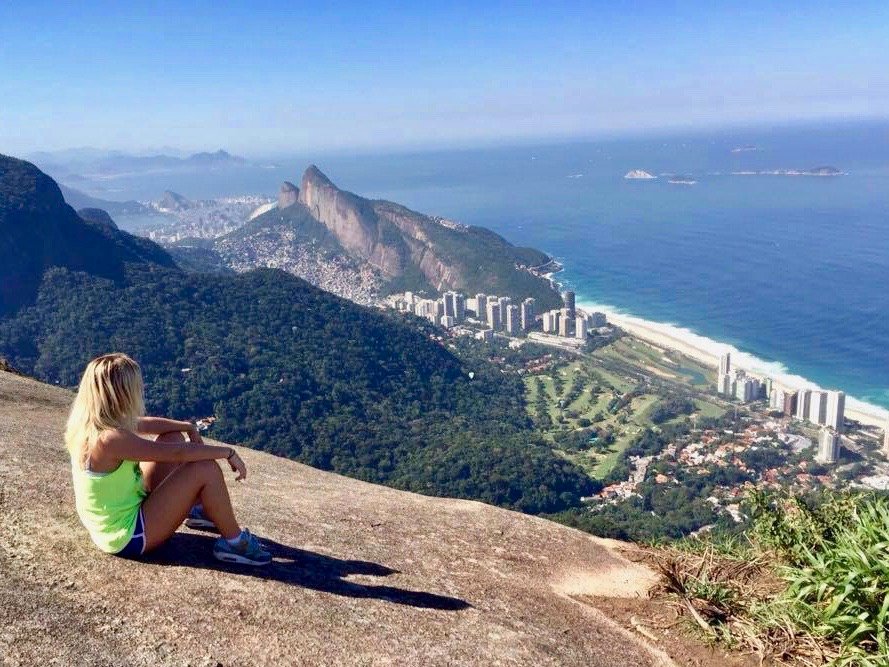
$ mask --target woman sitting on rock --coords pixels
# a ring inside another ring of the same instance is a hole
[[[94,359],[86,368],[68,419],[65,439],[71,458],[77,512],[93,541],[102,551],[127,557],[138,557],[164,543],[186,518],[190,526],[216,526],[221,534],[213,549],[214,556],[221,561],[253,565],[266,565],[272,557],[249,531],[240,528],[234,515],[224,478],[216,459],[225,459],[240,481],[246,478],[246,466],[231,447],[204,445],[194,424],[162,418],[144,416],[143,383],[140,368],[136,362],[124,354],[107,354]],[[136,433],[155,435],[154,441],[141,437]]]

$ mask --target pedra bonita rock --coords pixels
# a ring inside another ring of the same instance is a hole
[[[210,554],[214,534],[181,529],[166,545],[140,563],[103,555],[91,545],[74,512],[68,459],[61,441],[70,392],[0,371],[0,585],[0,652],[6,664],[134,665],[458,665],[645,666],[673,664],[666,655],[608,617],[588,594],[642,595],[654,576],[649,570],[622,557],[612,543],[551,522],[475,502],[426,497],[353,480],[259,452],[239,449],[250,471],[246,483],[229,485],[237,512],[245,525],[267,541],[276,561],[265,571],[217,563]]]

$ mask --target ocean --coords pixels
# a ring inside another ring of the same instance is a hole
[[[339,186],[366,196],[395,200],[417,210],[491,228],[516,244],[533,246],[551,254],[566,267],[557,279],[577,292],[578,302],[669,325],[673,335],[689,338],[717,352],[731,345],[752,365],[786,381],[843,389],[856,400],[889,409],[889,123],[846,123],[770,128],[744,128],[728,131],[376,155],[344,153],[265,159],[261,166],[188,175],[178,174],[119,179],[92,184],[91,193],[113,199],[158,197],[167,187],[192,198],[242,194],[275,194],[282,180],[298,182],[304,166],[313,161]],[[823,166],[837,167],[843,176],[814,176],[749,173],[809,169]],[[623,175],[636,168],[659,177],[651,180],[626,180]],[[668,183],[668,173],[696,181],[693,185]]]

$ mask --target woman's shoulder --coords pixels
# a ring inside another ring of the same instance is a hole
[[[136,435],[126,429],[116,428],[110,428],[102,431],[97,435],[94,442],[90,448],[90,456],[94,462],[103,466],[111,464],[117,466],[124,457],[116,450],[122,445],[127,442]]]

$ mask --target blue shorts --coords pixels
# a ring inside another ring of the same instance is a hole
[[[140,506],[137,516],[133,535],[129,542],[125,545],[123,549],[116,553],[115,555],[127,558],[137,558],[143,554],[145,549],[146,544],[143,511]]]

